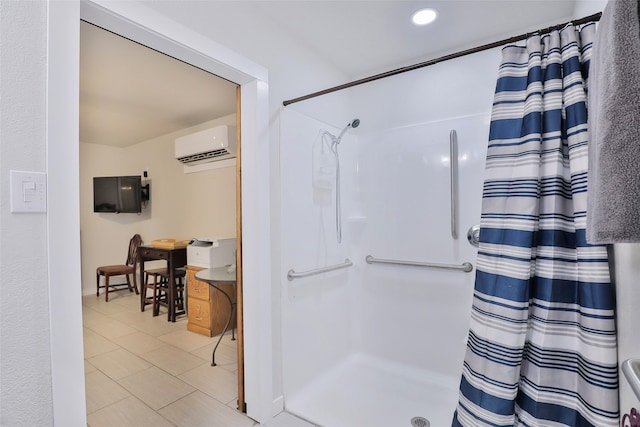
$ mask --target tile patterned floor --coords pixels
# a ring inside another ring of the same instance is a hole
[[[187,331],[185,315],[174,323],[166,322],[166,313],[154,318],[149,310],[140,313],[138,296],[124,292],[111,295],[108,303],[94,295],[83,296],[83,312],[87,421],[88,427],[165,427],[249,427],[258,426],[255,421],[237,411],[237,372],[236,341],[232,341],[230,332],[224,336],[216,354],[217,367],[210,367],[211,354],[217,340]],[[283,412],[265,426],[270,427],[314,427],[308,423]]]

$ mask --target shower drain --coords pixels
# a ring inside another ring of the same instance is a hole
[[[426,418],[422,417],[415,417],[411,419],[411,426],[416,427],[429,427],[430,423]]]

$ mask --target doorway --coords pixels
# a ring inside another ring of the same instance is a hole
[[[83,282],[83,310],[87,375],[87,408],[89,419],[95,420],[104,415],[113,400],[96,387],[97,383],[115,390],[114,399],[125,391],[129,378],[136,378],[136,387],[127,388],[136,404],[142,401],[154,409],[155,392],[138,387],[146,381],[163,381],[169,389],[161,394],[171,396],[172,383],[190,385],[216,398],[225,406],[229,399],[237,399],[239,409],[244,410],[242,299],[235,297],[238,339],[221,338],[223,345],[217,352],[225,354],[214,376],[199,360],[210,357],[213,339],[193,336],[186,329],[186,315],[179,317],[177,325],[163,323],[164,317],[136,316],[136,295],[116,293],[109,305],[93,295],[93,276],[96,265],[102,265],[111,255],[115,264],[122,258],[121,248],[131,234],[141,234],[148,244],[155,238],[178,237],[233,237],[241,249],[240,161],[226,162],[222,168],[214,162],[196,167],[183,166],[173,158],[172,151],[175,137],[218,126],[240,126],[240,94],[238,85],[86,22],[81,22],[80,55],[80,120],[81,234]],[[143,182],[151,185],[153,197],[145,203],[140,214],[104,214],[91,211],[90,183],[95,176],[132,175],[144,169]],[[219,325],[226,314],[217,292],[206,292],[211,308],[207,313],[215,325],[209,330],[200,327],[194,328],[208,338],[219,333]],[[199,293],[188,283],[185,301],[201,304]],[[233,397],[229,377],[235,374],[237,395]],[[148,379],[144,371],[152,371],[161,374]],[[239,131],[235,137],[236,148],[240,147]],[[207,376],[212,376],[206,385],[199,386]],[[214,389],[213,384],[225,389],[224,393]],[[198,324],[208,323],[200,315]],[[241,294],[241,283],[234,288]],[[152,388],[160,388],[161,384],[153,383]],[[235,256],[241,262],[241,253]]]
[[[209,41],[203,44],[202,37],[180,26],[147,14],[142,5],[125,2],[97,4],[89,0],[79,3],[70,2],[52,2],[49,6],[49,69],[48,104],[49,123],[47,128],[48,148],[47,153],[50,203],[48,219],[51,239],[49,245],[51,304],[51,340],[54,412],[57,420],[69,420],[70,426],[83,417],[83,410],[78,408],[83,377],[81,366],[82,342],[79,335],[80,315],[79,306],[69,307],[67,302],[77,300],[77,281],[69,282],[69,272],[79,271],[79,241],[71,239],[66,251],[58,251],[55,243],[78,233],[79,222],[70,223],[67,219],[77,219],[77,214],[68,209],[78,205],[77,149],[78,85],[78,38],[77,27],[80,18],[212,72],[241,85],[243,155],[242,160],[242,219],[243,235],[242,254],[244,295],[251,294],[251,299],[243,298],[244,306],[243,324],[245,335],[245,392],[248,416],[259,421],[268,420],[274,411],[272,392],[272,328],[269,308],[272,298],[270,286],[261,285],[270,275],[271,266],[269,260],[270,242],[268,228],[263,227],[269,199],[269,166],[260,160],[268,157],[268,89],[265,69]]]

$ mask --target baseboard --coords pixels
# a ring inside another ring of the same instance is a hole
[[[273,400],[272,407],[272,416],[274,417],[280,413],[284,411],[284,399],[282,395],[279,396]]]

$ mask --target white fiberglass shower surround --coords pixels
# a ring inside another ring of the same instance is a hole
[[[477,250],[467,240],[467,230],[479,222],[490,113],[499,55],[496,49],[388,78],[282,109],[281,118],[282,254],[282,300],[283,378],[285,409],[315,424],[328,427],[395,426],[449,426],[456,405],[470,317],[475,271],[463,272],[464,263],[475,264]],[[354,118],[360,119],[359,127],[345,131],[339,143],[341,240],[336,233],[336,181],[330,158],[319,151],[323,134],[339,135]],[[366,262],[367,257],[406,262],[445,264],[462,268],[448,269]],[[301,277],[295,275],[330,266],[344,267],[335,270]],[[452,129],[457,136],[457,152],[453,164],[450,147]],[[452,208],[452,176],[458,180],[453,196],[457,208]],[[451,175],[451,169],[457,162],[457,174]],[[455,225],[451,220],[453,211],[457,211]]]

